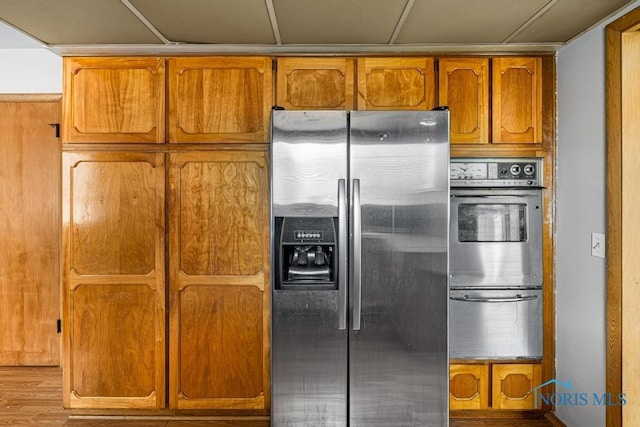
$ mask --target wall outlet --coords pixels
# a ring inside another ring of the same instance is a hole
[[[604,234],[592,232],[591,235],[591,255],[595,257],[605,258],[605,251],[606,247],[605,238]]]

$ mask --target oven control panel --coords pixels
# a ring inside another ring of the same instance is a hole
[[[450,163],[450,187],[542,187],[542,158],[451,158]]]

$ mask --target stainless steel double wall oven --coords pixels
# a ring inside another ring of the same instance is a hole
[[[542,160],[538,158],[453,158],[450,165],[451,204],[450,255],[450,358],[542,358]]]

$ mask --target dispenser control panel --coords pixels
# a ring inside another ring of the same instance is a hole
[[[301,241],[316,241],[323,240],[324,232],[317,230],[294,230],[294,239]]]

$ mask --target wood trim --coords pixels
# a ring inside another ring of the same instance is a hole
[[[563,422],[552,412],[548,412],[546,413],[545,414],[545,419],[551,423],[554,427],[567,427],[567,425]]]
[[[56,93],[44,93],[40,94],[0,94],[0,102],[43,102],[41,103],[50,102],[59,102],[62,98],[62,94]]]
[[[606,390],[614,395],[622,392],[622,268],[623,264],[622,229],[623,224],[622,211],[622,195],[623,191],[622,170],[622,149],[623,135],[622,112],[623,107],[622,56],[623,47],[622,36],[624,32],[634,29],[640,24],[640,7],[608,25],[606,29],[606,91],[607,187],[606,191],[607,207],[607,245],[606,249],[607,269],[607,290],[606,313],[607,333],[606,364]],[[623,425],[623,407],[613,406],[606,406],[606,427],[617,427]]]

